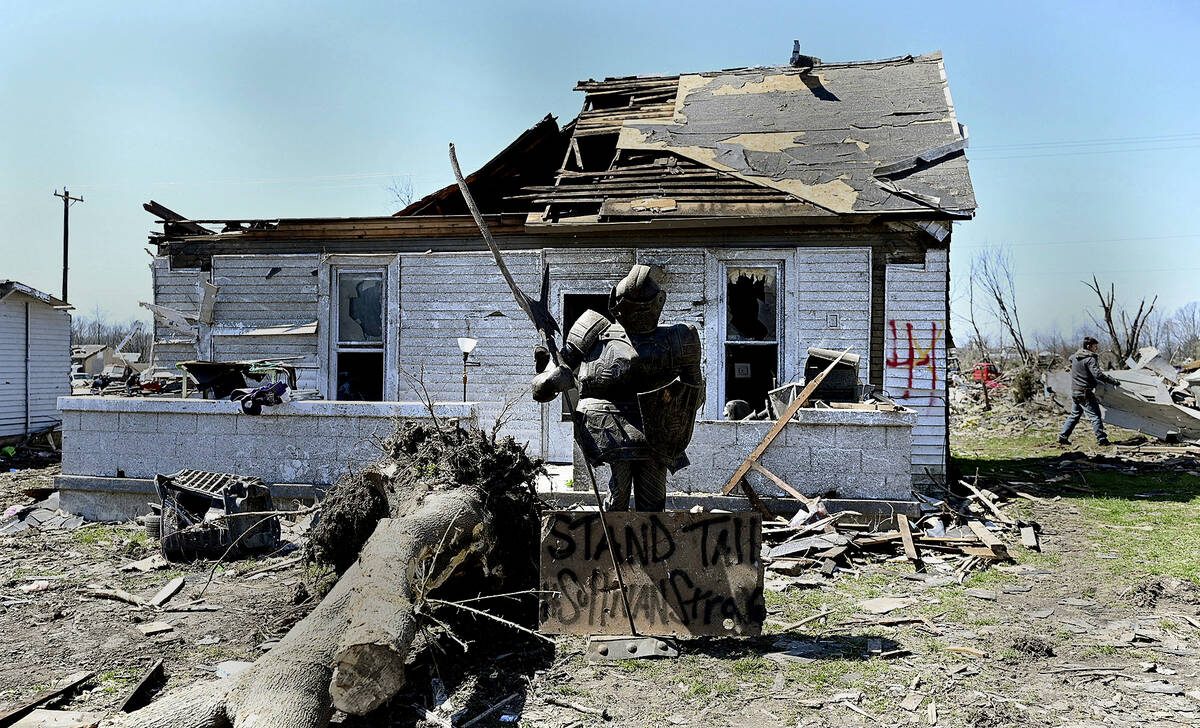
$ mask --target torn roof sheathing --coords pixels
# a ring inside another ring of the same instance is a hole
[[[546,206],[539,222],[584,221],[595,207],[594,221],[607,219],[606,211],[627,211],[610,203],[610,198],[625,196],[619,182],[641,183],[640,196],[658,184],[657,205],[643,204],[651,213],[669,211],[670,203],[718,201],[734,211],[733,203],[803,202],[812,207],[808,214],[920,213],[969,218],[976,207],[965,156],[966,132],[955,117],[940,53],[880,61],[817,65],[811,68],[776,67],[739,69],[659,78],[626,78],[581,82],[577,88],[588,94],[556,188],[534,189],[533,201]],[[585,144],[603,156],[608,151],[596,138],[614,134],[612,163],[594,169]],[[670,176],[683,165],[719,175],[694,179],[698,184],[680,185],[684,178]]]

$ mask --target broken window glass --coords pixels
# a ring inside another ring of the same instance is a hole
[[[768,391],[778,385],[779,345],[777,329],[778,276],[779,268],[775,266],[730,267],[726,271],[727,275],[725,300],[726,312],[724,371],[725,411],[727,418],[765,409]]]
[[[343,272],[338,274],[338,343],[377,343],[383,341],[383,284],[382,273],[360,272]]]
[[[777,314],[777,269],[770,267],[729,267],[727,275],[727,341],[772,341],[776,340]]]

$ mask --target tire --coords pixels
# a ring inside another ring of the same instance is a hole
[[[161,538],[161,524],[162,520],[160,515],[154,514],[144,516],[145,533],[147,537],[153,544],[157,545]]]

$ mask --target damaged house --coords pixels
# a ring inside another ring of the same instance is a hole
[[[791,65],[579,82],[584,109],[565,127],[548,115],[466,179],[520,287],[536,296],[546,275],[551,310],[565,330],[588,307],[605,313],[609,288],[636,263],[652,266],[668,292],[663,322],[689,322],[702,332],[707,389],[687,467],[668,482],[674,492],[716,492],[772,426],[770,421],[729,421],[738,401],[763,410],[771,389],[805,379],[810,347],[851,352],[858,379],[900,406],[804,408],[762,459],[771,470],[801,490],[861,497],[905,498],[914,481],[944,472],[948,457],[946,353],[951,225],[974,215],[975,203],[965,155],[968,134],[954,112],[941,53],[865,62],[829,63],[795,53]],[[427,391],[439,416],[473,418],[486,427],[500,416],[504,430],[553,463],[573,461],[571,425],[559,402],[539,406],[528,394],[536,335],[506,286],[453,183],[386,218],[187,219],[156,203],[146,205],[162,226],[152,237],[155,329],[152,367],[171,371],[179,361],[279,360],[295,370],[293,400],[250,417],[226,400],[75,398],[62,400],[68,430],[62,487],[140,494],[142,480],[183,467],[235,472],[301,488],[330,484],[352,460],[371,458],[369,436],[396,414],[419,414]]]

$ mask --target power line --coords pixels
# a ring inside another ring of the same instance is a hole
[[[1120,137],[1074,140],[1047,141],[1041,142],[1021,142],[1009,144],[985,145],[972,147],[976,151],[985,151],[1040,147],[1046,147],[1057,148],[1067,146],[1096,145],[1109,145],[1123,143],[1155,142],[1200,139],[1200,132],[1191,132],[1182,134],[1140,137]]]
[[[1089,245],[1102,243],[1123,242],[1138,242],[1156,240],[1188,239],[1200,237],[1200,233],[1170,235],[1095,239],[1060,241],[1025,241],[1021,242],[993,244],[989,243],[977,243],[973,244],[967,243],[951,244],[951,249],[998,247],[1002,248],[1036,246],[1040,247],[1074,245]]]

